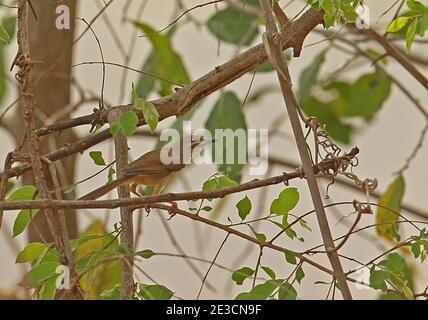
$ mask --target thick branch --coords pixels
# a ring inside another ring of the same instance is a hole
[[[267,56],[262,43],[249,49],[223,65],[217,67],[212,71],[169,96],[152,101],[159,113],[161,120],[173,116],[178,116],[184,113],[201,100],[212,93],[224,87],[258,66],[267,60]],[[309,8],[302,16],[281,32],[280,37],[282,49],[293,47],[296,56],[299,56],[304,41],[309,32],[315,28],[323,20],[323,13]],[[106,129],[98,133],[44,155],[48,160],[55,161],[77,153],[80,153],[105,140],[111,138],[110,130]],[[54,132],[59,132],[76,126],[87,125],[91,125],[108,122],[107,111],[102,112],[98,111],[92,114],[68,120],[61,121],[53,125],[41,128],[36,133],[41,136]],[[30,165],[21,165],[11,169],[10,177],[20,176],[26,171],[30,169]],[[126,105],[117,107],[128,111],[133,105]],[[146,124],[141,114],[139,114],[141,120],[139,126]]]

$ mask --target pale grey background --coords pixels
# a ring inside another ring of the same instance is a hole
[[[395,87],[390,97],[371,125],[362,125],[353,144],[359,146],[361,150],[359,167],[354,171],[361,177],[376,177],[380,183],[379,188],[383,191],[394,178],[392,174],[401,167],[414,148],[425,123],[420,114]],[[217,41],[205,27],[197,28],[190,23],[180,28],[174,39],[174,46],[181,55],[193,80],[233,57],[236,48],[222,42],[219,56],[217,53]],[[172,289],[182,298],[195,298],[201,282],[181,259],[167,257],[155,257],[140,266],[158,281]],[[213,258],[225,234],[206,226],[196,226],[195,222],[176,216],[169,224],[180,244],[188,254],[208,259]],[[428,150],[423,148],[405,175],[406,185],[405,201],[422,209],[426,208],[426,191]],[[0,289],[11,288],[21,277],[25,268],[14,265],[15,254],[11,247],[23,248],[26,239],[24,234],[11,241],[3,228],[0,244]],[[143,38],[131,38],[134,29],[130,24],[121,22],[124,0],[116,0],[106,11],[127,49],[129,41],[136,41],[136,51],[129,66],[139,69],[150,49],[150,44]],[[257,107],[250,108],[246,113],[249,128],[269,128],[273,119],[285,113],[281,95],[277,92],[266,96]],[[150,248],[160,252],[175,252],[157,213],[153,212],[149,217],[144,219],[144,232],[138,249]],[[207,279],[218,286],[219,290],[216,294],[204,288],[202,298],[232,298],[238,293],[247,289],[249,282],[243,287],[231,286],[230,273],[214,267]],[[167,0],[149,1],[141,20],[149,23],[157,29],[164,27],[171,21],[174,1]],[[304,269],[307,275],[301,286],[297,285],[299,296],[304,299],[325,297],[328,287],[313,284],[316,280],[331,281],[328,276],[305,264]],[[106,100],[115,103],[129,103],[131,81],[137,82],[138,74],[129,73],[124,101],[118,101],[121,70],[115,67],[107,67]],[[106,61],[122,63],[123,59],[102,19],[98,19],[94,27],[102,45]],[[357,236],[343,248],[343,254],[367,262],[379,253],[370,242]],[[101,66],[84,66],[76,68],[74,75],[83,86],[98,92],[101,79]],[[280,243],[298,251],[321,243],[315,216],[308,220],[313,230],[313,234],[296,227],[297,232],[306,238],[305,245],[283,238]],[[77,45],[74,63],[99,59],[98,47],[90,32]],[[300,73],[329,42],[322,42],[305,49],[301,58],[293,60],[290,67],[293,79],[297,80]],[[218,258],[217,263],[229,266],[248,244],[232,235]],[[390,63],[388,69],[396,74],[401,80],[423,103],[427,101],[427,92],[396,63]],[[191,182],[192,190],[199,190],[204,180],[215,172],[215,167],[191,167],[182,172]],[[270,150],[272,154],[297,160],[297,152],[293,140],[271,139]],[[286,277],[293,270],[284,263],[282,254],[266,250],[261,264],[272,266],[280,277]],[[372,26],[383,31],[391,13],[376,23],[379,16],[394,1],[379,1],[369,0]],[[155,140],[142,138],[132,138],[130,144],[132,158],[154,147]],[[193,121],[194,128],[202,127],[218,94],[216,93],[207,99]],[[79,156],[77,179],[84,178],[98,170],[85,154]],[[292,184],[300,189],[302,198],[294,213],[299,214],[312,209],[304,182],[297,181]],[[90,20],[99,10],[94,1],[80,1],[78,16]],[[332,201],[364,200],[363,195],[342,191],[334,186],[331,190]],[[225,222],[228,216],[237,217],[234,205],[243,195],[231,197],[218,219]],[[245,76],[227,87],[236,92],[243,98],[250,82],[250,76]],[[1,130],[0,163],[13,147],[12,140],[5,132]],[[336,51],[331,51],[323,70],[335,69],[344,60]],[[95,216],[105,217],[105,210],[99,210],[79,214],[81,227],[88,225]],[[106,177],[100,176],[79,187],[78,192],[82,194],[104,183]],[[426,267],[413,262],[416,272],[416,282],[426,286],[427,276]],[[213,14],[215,8],[211,6],[194,11],[193,16],[203,22]],[[234,267],[255,266],[258,250],[254,249],[246,258]],[[256,76],[254,88],[276,81],[274,74]],[[351,288],[355,298],[373,298],[376,293],[372,291],[358,290],[351,283]],[[329,212],[331,225],[337,237],[347,231]],[[106,142],[92,150],[102,150],[109,161],[113,158],[110,142]],[[348,74],[349,80],[371,70],[368,64]],[[169,188],[174,192],[189,191],[177,179]],[[4,222],[10,229],[16,216],[16,212],[7,212]],[[302,2],[297,1],[288,9],[291,17],[302,8]],[[268,200],[276,196],[283,186],[269,187]],[[84,105],[75,115],[89,114],[94,105]],[[259,230],[271,234],[277,229],[263,223]],[[140,2],[135,0],[129,13],[133,19]],[[322,38],[312,35],[306,41],[306,45],[317,43]],[[119,217],[115,211],[110,213],[109,228]],[[374,224],[374,217],[366,217],[360,225]],[[249,192],[248,196],[257,204],[257,192]],[[9,62],[13,58],[16,48],[14,44],[9,51]],[[209,264],[196,263],[204,274]],[[344,261],[345,269],[354,268],[357,264]],[[188,8],[202,1],[185,0]],[[347,216],[352,210],[339,208],[340,214]],[[282,173],[280,167],[274,167],[271,175]],[[87,134],[87,127],[78,129],[81,136]],[[163,121],[161,127],[167,127],[174,119]],[[139,281],[150,283],[145,277],[138,273]],[[283,126],[283,131],[290,132],[288,120]],[[327,259],[316,257],[324,265],[329,266]],[[78,35],[85,26],[78,23]],[[9,102],[16,97],[9,91]],[[180,207],[186,208],[187,203],[181,203]],[[352,216],[345,219],[352,223]],[[247,180],[255,177],[243,177]],[[424,48],[417,48],[420,53]]]

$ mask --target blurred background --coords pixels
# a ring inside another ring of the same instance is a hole
[[[379,182],[378,190],[383,192],[394,179],[394,175],[405,163],[417,144],[426,120],[400,91],[393,85],[392,93],[370,123],[355,121],[357,129],[348,145],[341,145],[345,151],[356,145],[360,148],[359,164],[354,171],[360,178],[377,178]],[[92,26],[103,50],[105,61],[124,65],[124,50],[134,47],[128,63],[130,67],[140,70],[152,50],[151,42],[128,20],[142,21],[157,30],[162,29],[177,17],[177,5],[184,4],[187,9],[204,2],[197,0],[126,1],[116,0],[110,4]],[[176,253],[181,250],[187,255],[212,260],[225,236],[224,232],[178,216],[167,222],[164,213],[153,211],[147,218],[143,212],[135,213],[135,224],[142,228],[137,250],[150,249],[156,252]],[[217,10],[212,4],[190,12],[190,19],[182,19],[172,39],[173,46],[180,55],[192,81],[246,49],[217,40],[204,24]],[[284,118],[280,127],[281,134],[271,137],[269,143],[269,152],[271,156],[298,163],[298,154],[274,73],[257,73],[251,91],[266,90],[257,102],[246,107],[245,115],[248,128],[270,129],[276,119]],[[192,299],[196,297],[201,283],[200,277],[189,266],[185,259],[168,256],[156,256],[139,264],[146,274],[136,271],[136,281],[148,283],[147,275],[171,289],[181,298]],[[13,239],[11,230],[17,212],[6,212],[0,239],[0,290],[13,289],[27,270],[25,266],[15,264],[16,253],[29,241],[26,232]],[[424,145],[405,174],[406,185],[404,202],[426,213],[428,150]],[[127,104],[131,102],[131,82],[138,83],[140,75],[129,70],[124,81],[122,67],[106,66],[105,101],[107,105]],[[217,263],[233,270],[246,266],[254,268],[259,253],[257,248],[236,237],[230,237],[217,259]],[[367,262],[392,245],[378,237],[373,227],[351,239],[342,250],[343,255]],[[205,287],[200,298],[208,299],[232,298],[251,287],[249,281],[240,287],[231,282],[231,272],[215,266],[209,274],[207,282],[215,285],[216,291]],[[102,67],[98,64],[77,66],[72,68],[73,85],[70,105],[80,100],[80,88],[99,95],[102,78]],[[186,167],[168,187],[168,191],[177,192],[200,190],[204,181],[217,171],[215,165]],[[321,35],[314,32],[307,39],[301,57],[293,59],[290,64],[290,71],[296,87],[301,73],[321,51],[329,47],[330,43]],[[327,294],[329,285],[313,284],[317,281],[330,282],[329,276],[304,264],[305,280],[296,287],[300,299],[323,299]],[[315,215],[306,219],[312,230],[298,229],[299,235],[305,237],[305,243],[283,237],[277,242],[291,249],[301,251],[322,243]],[[108,231],[112,231],[114,222],[119,221],[119,210],[80,210],[78,214],[78,228],[81,232],[100,218]],[[100,61],[99,47],[91,32],[87,32],[75,45],[72,60],[73,65],[90,61]],[[354,220],[352,206],[339,206],[326,211],[335,237],[345,234]],[[394,10],[382,15],[394,1],[367,0],[372,28],[383,32],[394,14]],[[266,194],[261,196],[259,190],[246,193],[253,203],[252,215],[267,216],[272,198],[276,198],[284,185],[268,187]],[[401,67],[391,59],[386,67],[424,104],[428,98],[426,90]],[[145,135],[134,135],[129,142],[131,160],[155,147],[158,138]],[[237,217],[235,205],[245,194],[239,194],[227,198],[216,212],[208,214],[210,218],[226,223],[228,217]],[[281,254],[266,250],[262,258],[262,265],[268,265],[282,277],[288,277],[293,267],[285,265]],[[219,91],[205,99],[192,118],[193,129],[202,128],[219,96]],[[76,155],[75,182],[85,178],[100,170],[86,153]],[[348,56],[338,50],[328,50],[320,75],[326,75],[342,66]],[[330,188],[328,203],[357,199],[364,201],[365,195],[333,184]],[[105,5],[103,1],[78,1],[76,16],[91,21]],[[408,262],[414,272],[416,291],[423,291],[428,281],[428,269],[409,256]],[[305,182],[296,180],[291,183],[301,193],[301,199],[293,214],[300,215],[313,209]],[[341,74],[341,78],[352,81],[374,69],[368,61],[360,59],[353,68]],[[248,74],[227,86],[226,90],[234,92],[243,101],[252,80],[252,74]],[[1,131],[0,164],[17,143],[5,125]],[[77,197],[105,183],[106,175],[102,174],[76,187]],[[7,92],[2,104],[3,110],[17,98],[17,90],[13,81],[13,74],[8,74]],[[114,160],[112,141],[106,141],[88,151],[101,150],[107,163]],[[352,293],[356,299],[375,298],[380,292],[358,288],[351,283]],[[71,110],[71,117],[89,114],[99,103],[92,101]],[[304,1],[294,1],[285,9],[291,18],[304,8]],[[6,48],[3,60],[7,68],[16,54],[16,44]],[[262,222],[256,230],[270,235],[275,234],[277,226]],[[274,176],[294,169],[271,165],[268,174]],[[81,20],[75,20],[75,39],[87,27]],[[89,135],[89,126],[82,126],[74,131],[79,138]],[[412,53],[423,56],[427,44],[415,44]],[[344,270],[358,268],[358,263],[343,258]],[[195,261],[195,266],[204,275],[210,263]],[[375,224],[375,216],[365,216],[359,226]],[[8,111],[1,124],[14,122],[15,114]],[[327,257],[317,255],[312,258],[330,268]],[[175,119],[171,118],[161,122],[158,130],[169,127]],[[415,232],[405,227],[399,231],[405,236]],[[319,183],[324,196],[328,181]],[[48,49],[50,38],[40,39]],[[404,211],[409,219],[422,219]],[[244,169],[243,181],[254,179],[246,174]],[[178,207],[187,209],[187,202],[180,202]],[[417,65],[423,73],[427,74],[426,66]],[[252,44],[262,41],[259,34]],[[54,96],[56,87],[47,88]],[[45,147],[53,151],[57,146],[49,145]],[[158,94],[152,93],[148,98],[156,98]],[[14,130],[23,130],[18,123]],[[223,8],[225,4],[219,3],[217,9]],[[374,43],[372,47],[383,53]],[[39,18],[43,19],[43,12],[39,12]],[[107,197],[116,197],[116,192]],[[338,28],[333,32],[344,32]]]

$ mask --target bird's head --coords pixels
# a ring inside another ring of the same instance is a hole
[[[213,139],[207,138],[203,136],[198,136],[192,135],[191,138],[191,148],[192,152],[196,147],[203,147],[210,144],[215,142],[215,140]]]

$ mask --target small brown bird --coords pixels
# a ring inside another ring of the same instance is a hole
[[[146,153],[126,166],[124,172],[124,176],[112,181],[101,187],[79,198],[79,200],[95,200],[99,198],[121,185],[128,184],[130,185],[131,192],[138,196],[142,196],[137,191],[138,185],[151,185],[155,187],[152,195],[156,195],[160,194],[165,186],[175,174],[186,166],[186,161],[183,154],[185,140],[183,138],[179,140],[180,146],[180,159],[174,163],[164,164],[161,159],[161,149],[154,150]],[[213,142],[215,140],[209,140],[202,137],[198,139],[192,136],[188,138],[190,145],[190,157],[194,149],[199,146],[203,146]],[[173,147],[172,147],[169,151],[169,156],[174,149]]]

